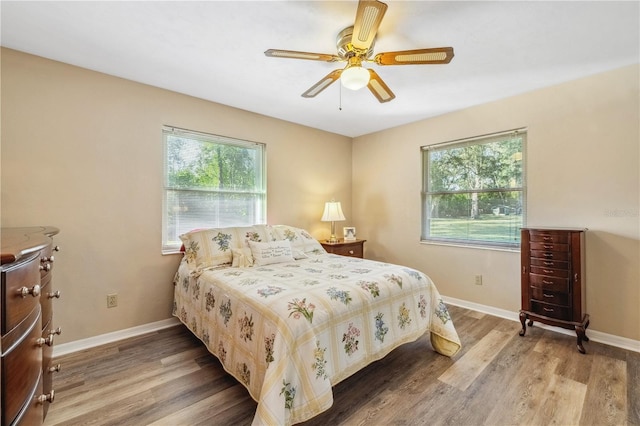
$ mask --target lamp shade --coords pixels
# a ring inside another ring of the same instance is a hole
[[[343,86],[351,90],[358,90],[364,87],[368,84],[370,77],[369,70],[360,66],[348,66],[341,74],[340,79]]]
[[[325,204],[324,212],[322,216],[321,221],[342,221],[346,220],[346,219],[342,211],[341,204],[340,202],[333,201],[327,202]]]

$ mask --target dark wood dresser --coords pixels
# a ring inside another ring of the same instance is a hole
[[[59,366],[51,366],[54,336],[61,333],[60,328],[54,329],[52,322],[53,315],[52,300],[61,294],[53,289],[52,276],[53,252],[59,249],[53,246],[52,237],[58,233],[58,229],[51,227],[29,227],[27,228],[1,228],[0,233],[0,264],[1,280],[0,327],[1,331],[0,350],[0,420],[1,426],[12,425],[41,425],[46,415],[49,403],[53,402],[55,393],[52,387],[52,374],[59,370]]]
[[[364,257],[364,251],[363,247],[365,240],[361,240],[359,239],[351,241],[345,241],[341,239],[337,242],[333,243],[326,241],[321,241],[321,245],[325,248],[325,250],[329,253],[346,256],[362,258]]]
[[[585,229],[547,228],[522,228],[521,233],[521,296],[522,308],[519,315],[522,326],[519,336],[525,336],[527,319],[529,327],[533,325],[534,320],[550,325],[575,330],[577,337],[577,348],[582,353],[586,353],[582,343],[589,340],[585,333],[589,323],[589,316],[586,312],[585,271]]]

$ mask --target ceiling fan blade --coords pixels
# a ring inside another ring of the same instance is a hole
[[[387,9],[386,4],[376,0],[360,0],[359,2],[354,25],[352,40],[351,42],[354,48],[367,51],[372,45],[376,35],[378,28]]]
[[[374,70],[368,69],[370,74],[370,78],[369,82],[367,86],[377,99],[382,103],[388,102],[394,99],[395,95],[384,82]]]
[[[379,53],[374,57],[373,61],[380,65],[400,65],[423,64],[448,64],[454,56],[453,47],[443,47],[441,48],[434,48],[400,51]]]
[[[338,69],[333,71],[327,75],[314,85],[302,94],[302,97],[310,98],[314,97],[330,85],[339,78],[343,70],[342,69]]]
[[[327,54],[316,53],[296,51],[272,49],[267,49],[264,53],[267,57],[273,57],[299,59],[313,60],[330,62],[334,62],[342,60],[339,56],[335,55]]]

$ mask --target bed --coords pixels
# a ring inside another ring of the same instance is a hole
[[[220,228],[195,231],[182,235],[185,253],[175,277],[174,315],[199,338],[220,361],[225,370],[243,384],[258,404],[253,424],[286,425],[302,422],[328,409],[333,404],[332,387],[372,362],[381,358],[400,345],[416,340],[429,331],[432,347],[443,355],[452,356],[460,349],[460,342],[446,307],[432,281],[425,274],[407,267],[363,259],[328,254],[307,231],[293,227],[260,225],[251,227]]]

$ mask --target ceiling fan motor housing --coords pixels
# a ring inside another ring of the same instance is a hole
[[[373,54],[373,50],[375,42],[372,42],[369,48],[363,51],[355,48],[352,43],[352,39],[354,27],[353,25],[342,30],[338,35],[336,40],[336,44],[338,55],[347,61],[350,57],[357,56],[364,60],[368,59]]]

